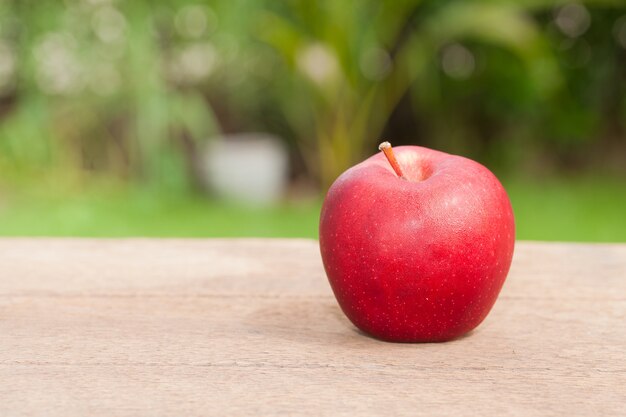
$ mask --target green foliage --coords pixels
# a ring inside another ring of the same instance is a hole
[[[43,170],[74,171],[79,174],[100,173],[152,183],[185,187],[187,162],[179,138],[185,135],[198,142],[216,133],[219,127],[211,108],[206,102],[202,89],[206,77],[213,69],[217,46],[209,42],[210,17],[216,13],[199,5],[192,12],[203,12],[202,30],[185,38],[186,33],[174,33],[175,20],[183,18],[187,1],[154,8],[151,2],[94,2],[78,1],[3,2],[0,17],[0,28],[5,29],[0,39],[5,49],[4,59],[11,59],[16,64],[12,77],[4,82],[2,93],[8,108],[0,123],[0,165],[7,173],[32,171],[35,176]]]
[[[391,134],[402,143],[422,144],[475,157],[497,168],[503,168],[531,154],[536,155],[545,149],[555,159],[544,161],[561,167],[559,158],[568,152],[563,143],[579,149],[602,146],[605,142],[615,143],[624,132],[623,118],[614,113],[602,113],[608,104],[623,109],[625,84],[617,68],[624,59],[624,50],[617,40],[618,19],[626,10],[615,2],[590,2],[596,9],[560,2],[512,2],[508,1],[450,2],[403,1],[386,4],[367,2],[316,2],[292,1],[267,9],[258,36],[273,47],[281,57],[283,75],[277,79],[288,87],[277,90],[279,107],[283,109],[313,172],[327,185],[344,169],[372,153],[383,134]],[[403,105],[412,112],[414,130],[394,127],[392,116]],[[609,91],[620,92],[622,99],[616,99]],[[410,106],[400,101],[411,96]],[[615,130],[612,135],[605,134],[610,126]],[[598,64],[594,59],[595,55],[603,57]],[[562,4],[571,9],[555,7]]]
[[[194,180],[187,174],[205,140],[223,131],[263,130],[281,134],[305,163],[304,172],[327,185],[344,169],[372,152],[382,135],[391,133],[398,142],[427,145],[475,157],[497,168],[539,153],[552,155],[556,165],[592,148],[617,148],[624,133],[625,85],[623,74],[626,44],[626,7],[618,1],[596,0],[581,4],[562,1],[532,0],[433,1],[405,0],[385,3],[370,1],[269,1],[215,0],[207,4],[178,0],[157,4],[144,0],[125,2],[110,0],[26,1],[6,0],[0,6],[0,168],[10,174],[37,173],[44,169],[99,173],[182,188]],[[395,126],[394,114],[410,112],[413,124]]]

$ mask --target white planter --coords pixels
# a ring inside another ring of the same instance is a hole
[[[282,142],[276,137],[261,133],[246,133],[212,138],[203,158],[205,165],[208,185],[220,197],[239,202],[257,205],[267,205],[277,202],[284,194],[287,183],[288,169],[288,154]]]

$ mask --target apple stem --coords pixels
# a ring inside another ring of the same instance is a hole
[[[396,174],[401,178],[405,178],[402,171],[400,166],[396,158],[391,145],[387,140],[379,145],[379,150],[383,152]]]

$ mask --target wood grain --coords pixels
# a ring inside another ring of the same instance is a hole
[[[459,340],[443,344],[388,344],[359,334],[339,311],[326,280],[315,241],[302,240],[170,240],[0,239],[0,416],[49,416],[316,415],[577,415],[626,415],[626,245],[596,245],[519,242],[512,270],[493,312],[475,332]]]

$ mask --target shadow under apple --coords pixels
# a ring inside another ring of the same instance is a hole
[[[348,342],[353,343],[363,339],[359,332],[344,315],[334,300],[319,297],[319,299],[307,298],[296,300],[291,299],[287,300],[277,299],[275,303],[258,308],[246,318],[246,325],[250,326],[250,330],[268,337],[282,339],[295,343],[325,343],[334,344]]]
[[[290,299],[277,299],[275,303],[258,308],[251,314],[246,317],[245,325],[249,327],[252,332],[268,337],[282,339],[293,343],[318,344],[334,344],[349,343],[354,346],[363,345],[369,345],[373,342],[403,345],[410,345],[410,343],[400,343],[390,342],[375,338],[354,326],[345,316],[335,301],[324,298],[303,298],[298,300]],[[472,331],[448,342],[420,343],[415,345],[437,345],[441,343],[455,343],[471,336],[476,332]]]

